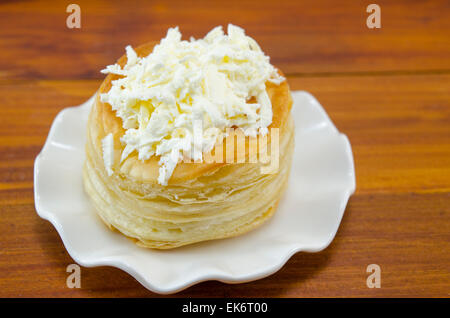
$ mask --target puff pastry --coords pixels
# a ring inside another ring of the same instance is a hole
[[[269,149],[273,136],[270,128],[279,128],[279,163],[276,173],[263,173],[261,168],[268,164],[248,162],[250,158],[259,157],[261,149],[249,148],[252,138],[262,138],[261,136],[247,137],[245,151],[226,148],[227,140],[223,142],[224,155],[232,151],[235,157],[244,156],[247,162],[239,163],[213,162],[189,163],[182,162],[178,163],[167,185],[162,185],[157,182],[159,169],[158,156],[153,156],[147,160],[139,160],[137,153],[132,153],[122,162],[121,157],[124,147],[120,139],[125,132],[121,120],[107,103],[103,103],[99,96],[111,89],[111,82],[120,76],[109,74],[101,85],[90,114],[87,129],[86,158],[83,173],[84,186],[100,217],[111,229],[115,229],[133,240],[140,246],[159,249],[168,249],[197,242],[230,237],[242,234],[258,227],[272,216],[287,184],[294,146],[294,125],[290,113],[292,101],[288,85],[285,81],[278,85],[266,81],[266,90],[272,104],[273,116],[267,137],[267,144]],[[115,172],[110,174],[105,166],[102,148],[102,140],[111,133],[114,147],[111,169]],[[146,56],[153,50],[153,43],[149,43],[136,48],[137,56]],[[122,66],[126,65],[127,58],[125,54],[117,63]],[[235,138],[234,132],[225,139]]]

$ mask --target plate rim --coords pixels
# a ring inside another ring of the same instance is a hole
[[[323,107],[313,95],[306,91],[302,90],[291,91],[292,95],[303,95],[314,102],[321,114],[333,129],[333,133],[344,139],[346,160],[349,160],[351,182],[347,188],[339,193],[340,202],[339,211],[339,222],[333,233],[330,233],[329,238],[323,245],[313,248],[309,248],[297,243],[286,252],[283,255],[277,262],[250,275],[245,273],[241,275],[221,274],[211,272],[201,275],[199,274],[187,281],[180,281],[168,287],[158,286],[146,279],[142,273],[130,266],[116,255],[110,255],[107,259],[87,260],[72,247],[64,230],[55,213],[43,209],[40,204],[40,200],[37,182],[39,175],[43,155],[47,150],[55,134],[56,128],[64,113],[71,111],[82,111],[90,106],[96,96],[97,92],[85,102],[79,105],[65,108],[58,112],[52,123],[46,140],[41,150],[35,159],[34,163],[33,184],[35,208],[40,217],[48,221],[54,226],[60,237],[66,250],[75,262],[85,267],[112,266],[120,269],[126,272],[146,288],[153,292],[161,294],[166,294],[176,293],[202,282],[213,280],[229,284],[233,284],[249,282],[267,277],[279,271],[287,262],[292,256],[300,252],[306,252],[310,253],[322,251],[329,246],[335,237],[342,221],[350,196],[356,191],[356,179],[353,152],[350,141],[346,135],[338,130],[329,116]]]

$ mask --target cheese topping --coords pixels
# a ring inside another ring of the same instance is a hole
[[[102,143],[103,159],[106,171],[107,171],[108,176],[111,176],[113,174],[112,167],[114,160],[114,142],[113,135],[114,134],[110,133],[102,139]]]
[[[145,57],[138,57],[136,53],[130,46],[126,46],[127,64],[122,68],[117,64],[108,66],[101,72],[115,74],[123,76],[112,82],[112,87],[108,92],[100,96],[102,102],[110,104],[118,117],[123,120],[123,127],[126,131],[121,140],[125,147],[120,160],[125,160],[132,152],[137,151],[139,160],[146,160],[155,155],[160,157],[158,183],[166,185],[178,162],[185,157],[198,161],[202,161],[202,153],[211,151],[216,142],[224,138],[226,128],[235,126],[242,129],[246,135],[267,134],[267,127],[272,123],[272,105],[265,88],[266,80],[279,85],[284,79],[269,62],[269,57],[262,52],[256,41],[245,35],[244,30],[229,23],[226,36],[220,26],[213,29],[203,39],[186,41],[182,40],[178,27],[169,29],[165,38],[154,48],[152,53]],[[196,142],[196,136],[200,137],[200,143]]]

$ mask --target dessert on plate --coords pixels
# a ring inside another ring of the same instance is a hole
[[[254,40],[246,35],[243,29],[230,24],[225,35],[221,27],[214,28],[202,39],[182,40],[178,28],[171,28],[158,45],[145,44],[134,49],[128,46],[125,55],[101,72],[108,74],[99,89],[92,107],[87,128],[86,159],[83,171],[85,189],[102,220],[110,227],[132,239],[139,245],[150,248],[167,249],[202,241],[231,237],[245,233],[261,225],[272,216],[287,184],[294,146],[294,127],[290,112],[292,101],[288,84],[280,71],[270,64],[269,59]]]

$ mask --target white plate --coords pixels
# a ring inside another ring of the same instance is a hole
[[[85,157],[84,149],[86,125],[93,98],[80,106],[65,109],[58,114],[53,123],[45,145],[35,161],[34,179],[35,205],[39,216],[50,221],[56,228],[69,254],[80,265],[90,267],[107,265],[117,267],[127,272],[147,288],[155,292],[166,294],[176,292],[202,281],[217,280],[228,283],[248,282],[271,275],[281,268],[292,255],[300,251],[317,252],[327,247],[335,236],[349,198],[355,189],[355,176],[351,146],[346,136],[339,133],[317,100],[309,93],[298,91],[292,94],[294,99],[293,114],[296,126],[295,150],[289,185],[286,193],[272,219],[258,229],[239,237],[200,243],[171,250],[160,251],[141,248],[120,234],[109,230],[96,215],[82,186],[82,167]]]

